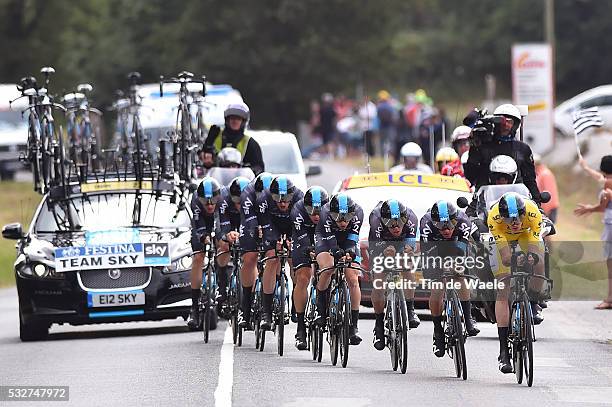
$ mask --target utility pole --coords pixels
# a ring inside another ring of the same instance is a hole
[[[555,73],[556,57],[556,44],[555,33],[554,10],[554,0],[544,0],[544,4],[545,8],[544,13],[545,41],[550,45],[552,57],[553,95],[553,107],[555,103],[556,83],[555,79],[556,75]]]
[[[554,0],[544,0],[545,4],[545,14],[544,12],[545,19],[544,23],[545,27],[545,38],[546,42],[550,45],[554,56],[555,52],[555,35],[554,12]]]

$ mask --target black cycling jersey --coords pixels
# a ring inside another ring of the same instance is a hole
[[[236,209],[235,205],[227,188],[223,192],[223,200],[218,205],[217,209],[219,217],[219,231],[224,236],[231,231],[238,231],[241,224],[241,217],[240,210]]]
[[[309,252],[309,248],[314,247],[314,237],[316,225],[312,221],[305,208],[303,198],[292,207],[290,218],[293,226],[292,235],[292,257],[294,266],[305,265],[311,261]]]
[[[405,246],[410,246],[414,249],[416,246],[416,242],[419,232],[419,228],[418,219],[415,213],[411,209],[407,209],[408,213],[408,221],[404,226],[400,235],[396,237],[391,234],[387,227],[384,226],[380,213],[383,202],[381,201],[371,212],[369,218],[370,229],[369,230],[368,243],[369,249],[368,251],[370,258],[382,255],[385,248],[389,246],[393,246],[398,254],[404,251]]]
[[[435,227],[432,220],[430,210],[421,219],[419,228],[421,247],[421,252],[432,254],[429,249],[437,248],[438,250],[436,254],[440,256],[451,256],[462,255],[466,253],[468,243],[471,230],[471,222],[465,213],[461,212],[457,212],[457,223],[454,228],[452,236],[448,239],[444,238],[439,229]],[[454,242],[453,244],[445,245],[441,245],[440,242]]]
[[[278,240],[283,233],[289,237],[292,235],[292,222],[290,217],[293,206],[303,198],[303,192],[296,188],[291,202],[287,211],[281,211],[276,202],[272,199],[272,195],[269,191],[265,191],[257,200],[257,206],[260,214],[260,218],[264,241],[266,246]]]
[[[357,256],[354,261],[361,262],[359,247],[359,234],[363,221],[363,210],[359,205],[355,204],[355,215],[351,220],[345,230],[340,230],[336,223],[331,217],[329,213],[330,204],[328,203],[322,207],[320,215],[320,220],[315,229],[315,252],[317,254],[339,248],[348,251],[353,251]]]

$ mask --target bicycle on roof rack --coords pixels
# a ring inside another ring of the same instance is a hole
[[[194,130],[194,121],[190,107],[196,99],[195,95],[199,93],[204,97],[206,93],[206,83],[204,75],[200,79],[194,78],[194,73],[183,71],[175,77],[167,79],[160,75],[160,97],[163,97],[164,84],[179,84],[179,89],[178,93],[179,103],[177,114],[176,131],[172,138],[173,146],[173,164],[178,173],[179,179],[185,183],[190,183],[194,177],[193,173],[195,169],[195,152],[197,148],[197,144],[202,136],[204,129],[203,117],[200,110],[197,115],[197,128]],[[188,85],[192,84],[201,84],[201,92],[193,92],[193,88]]]
[[[94,130],[89,113],[92,113],[101,118],[102,112],[95,108],[90,107],[87,95],[94,89],[91,84],[79,84],[75,92],[71,92],[64,95],[63,99],[67,112],[67,134],[69,142],[68,157],[77,167],[81,167],[83,172],[88,172],[89,168],[95,171],[101,167],[100,141],[98,138],[98,133]]]
[[[21,114],[28,112],[28,136],[26,153],[21,159],[31,164],[35,191],[43,194],[47,192],[52,184],[62,183],[65,167],[63,140],[55,128],[55,121],[53,115],[55,109],[66,111],[65,107],[60,104],[54,102],[48,91],[51,75],[56,71],[51,67],[43,67],[40,72],[44,75],[44,85],[39,87],[35,78],[31,76],[22,78],[16,88],[23,94],[16,99],[9,102],[10,104],[23,97],[28,97],[28,105]]]

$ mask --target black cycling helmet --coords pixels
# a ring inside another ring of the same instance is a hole
[[[221,186],[216,179],[211,177],[207,177],[202,180],[198,186],[196,193],[199,199],[202,204],[217,204],[221,199]]]
[[[405,205],[395,199],[389,199],[382,203],[380,212],[381,216],[381,220],[384,226],[388,228],[399,226],[401,229],[407,223],[408,219],[408,211]]]
[[[348,222],[354,217],[355,213],[356,205],[350,196],[344,193],[340,192],[332,196],[329,205],[330,209],[329,210],[330,216],[334,221],[338,222],[343,220]]]
[[[272,198],[276,202],[290,202],[293,198],[295,191],[295,187],[290,179],[283,175],[274,178],[271,183],[269,188]]]
[[[499,203],[499,213],[504,222],[508,223],[512,223],[518,221],[522,221],[526,213],[526,207],[524,199],[518,194],[513,192],[507,192],[500,198]]]
[[[259,193],[263,192],[264,190],[268,190],[272,181],[273,177],[269,172],[261,172],[257,177],[255,181],[255,190],[258,194]]]
[[[444,200],[440,200],[435,203],[430,210],[432,221],[435,227],[439,229],[454,229],[457,223],[457,217],[458,213],[457,209],[453,203]]]
[[[241,203],[241,194],[242,192],[250,182],[248,178],[241,176],[235,178],[230,182],[229,187],[229,191],[231,198],[232,202],[237,203]]]
[[[326,204],[329,200],[328,194],[326,190],[322,187],[318,186],[311,186],[306,192],[304,196],[304,205],[306,212],[310,215],[318,215],[320,212],[322,206]]]

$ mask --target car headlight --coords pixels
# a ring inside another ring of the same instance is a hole
[[[65,279],[65,273],[56,273],[54,268],[46,265],[42,263],[32,263],[30,264],[24,264],[17,269],[18,273],[23,277],[34,277],[40,279]]]
[[[46,277],[49,273],[49,272],[48,268],[44,265],[40,263],[36,264],[33,266],[34,273],[37,277],[42,278]]]
[[[191,270],[192,260],[192,255],[187,255],[173,262],[172,262],[170,266],[165,266],[163,270],[164,273],[168,273],[181,272]]]

